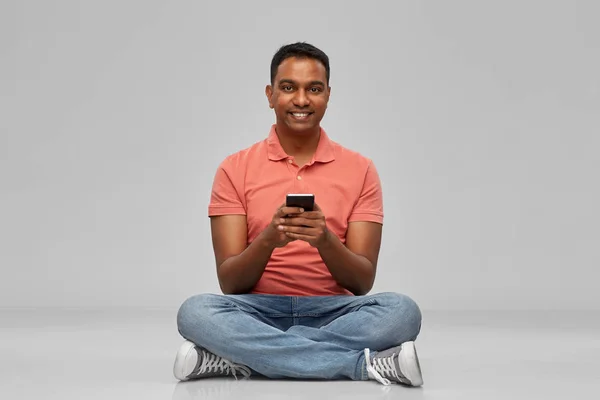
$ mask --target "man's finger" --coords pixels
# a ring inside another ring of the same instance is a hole
[[[283,217],[287,215],[292,215],[301,214],[303,211],[303,209],[298,207],[287,207],[283,206],[285,207],[280,208],[278,214],[278,216]]]
[[[303,213],[302,212],[302,217],[309,219],[321,219],[323,216],[322,212],[318,211],[307,211]]]
[[[278,229],[283,232],[290,232],[307,235],[314,236],[315,232],[315,228],[313,227],[308,226],[288,225],[279,225]]]
[[[287,218],[281,218],[280,221],[281,224],[292,226],[307,226],[314,227],[316,223],[316,220],[304,218],[305,217],[289,217]]]
[[[286,232],[286,235],[289,237],[293,239],[307,241],[307,242],[315,239],[315,237],[303,234],[292,232]]]

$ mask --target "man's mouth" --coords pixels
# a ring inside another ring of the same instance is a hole
[[[294,119],[299,120],[304,120],[309,118],[312,113],[313,112],[290,112]]]

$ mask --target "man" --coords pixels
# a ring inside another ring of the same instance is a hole
[[[332,141],[320,125],[331,95],[329,57],[311,44],[297,43],[284,46],[274,55],[271,65],[271,84],[266,86],[266,97],[277,118],[266,139],[227,157],[217,170],[212,189],[209,211],[218,278],[223,294],[202,294],[191,297],[182,304],[177,317],[179,333],[186,339],[175,358],[174,375],[179,381],[216,376],[256,375],[271,378],[376,380],[386,385],[392,382],[419,387],[423,382],[414,342],[421,328],[421,313],[415,302],[405,295],[389,293],[367,295],[374,282],[382,232],[383,210],[380,180],[372,161]],[[315,195],[314,211],[284,205],[287,193],[309,193]]]

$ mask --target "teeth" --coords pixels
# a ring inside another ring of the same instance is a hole
[[[304,117],[308,116],[308,113],[294,113],[292,114],[296,117]]]

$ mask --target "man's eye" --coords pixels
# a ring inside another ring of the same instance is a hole
[[[291,91],[293,88],[290,86],[285,86],[281,88],[283,89],[281,90],[287,91]]]
[[[311,92],[316,93],[321,91],[321,89],[317,87],[313,87],[312,89],[311,87]]]

